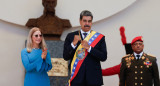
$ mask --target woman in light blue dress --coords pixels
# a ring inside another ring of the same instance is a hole
[[[50,86],[50,80],[48,76],[47,71],[51,70],[52,67],[50,55],[48,51],[47,52],[46,44],[44,40],[43,36],[39,28],[35,27],[31,29],[28,36],[27,43],[27,47],[25,48],[21,51],[21,56],[22,62],[24,66],[26,71],[24,83],[24,86]]]

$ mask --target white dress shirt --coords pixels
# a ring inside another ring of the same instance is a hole
[[[138,54],[134,52],[134,55],[136,59],[138,59],[137,55],[140,55],[139,60],[143,54],[143,52],[142,52],[139,54]]]

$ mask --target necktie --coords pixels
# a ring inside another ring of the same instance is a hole
[[[86,38],[87,34],[88,33],[83,33],[84,37],[84,40]]]
[[[137,59],[138,61],[140,56],[140,55],[136,55]]]

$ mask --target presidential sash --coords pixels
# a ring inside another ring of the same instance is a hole
[[[75,54],[74,55],[73,59],[71,63],[71,76],[69,82],[69,86],[71,86],[71,82],[76,76],[81,66],[81,65],[83,62],[85,58],[88,54],[87,50],[86,50],[83,48],[82,47],[81,43],[76,50]],[[93,31],[91,31],[91,32],[84,40],[88,41],[88,43],[91,47],[95,47],[95,46],[101,39],[104,35],[101,34],[97,32]]]

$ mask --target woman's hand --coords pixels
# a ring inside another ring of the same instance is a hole
[[[47,53],[47,48],[44,47],[44,49],[41,56],[43,60],[44,59],[45,61]]]

